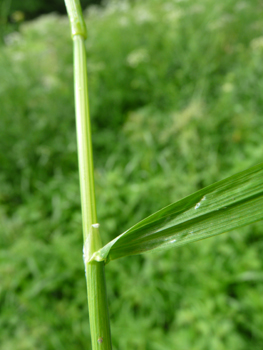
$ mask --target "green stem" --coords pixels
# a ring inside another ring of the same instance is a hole
[[[84,41],[86,37],[86,29],[82,14],[81,8],[78,0],[65,0],[66,5],[70,20],[74,50],[75,99],[78,152],[79,170],[81,198],[82,216],[84,245],[83,249],[87,284],[89,312],[90,325],[93,350],[111,350],[111,340],[109,316],[108,310],[104,266],[104,262],[95,262],[89,263],[91,256],[102,246],[97,219],[95,195],[91,132],[89,112],[88,95],[87,69],[86,56]]]

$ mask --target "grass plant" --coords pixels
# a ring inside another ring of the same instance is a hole
[[[84,239],[84,260],[86,273],[92,346],[94,350],[102,349],[111,350],[111,339],[104,270],[104,264],[116,259],[154,249],[162,249],[172,245],[176,246],[209,237],[236,229],[263,219],[263,163],[207,187],[179,201],[164,208],[135,225],[101,248],[101,241],[97,219],[94,183],[94,176],[90,120],[88,102],[87,73],[84,41],[87,35],[85,24],[80,5],[78,0],[65,0],[71,24],[71,29],[74,46],[74,64],[76,117],[79,163],[80,188],[81,196],[83,229]]]
[[[198,350],[232,350],[262,349],[263,307],[262,261],[263,247],[262,221],[196,243],[179,246],[169,242],[170,229],[180,229],[179,216],[160,229],[166,233],[168,249],[155,249],[143,254],[112,260],[138,231],[138,223],[162,208],[204,188],[262,162],[263,145],[262,50],[262,7],[257,0],[246,2],[238,1],[190,0],[186,1],[152,0],[141,2],[125,2],[109,1],[104,7],[92,7],[84,12],[88,33],[85,43],[89,81],[89,97],[94,160],[94,174],[97,210],[103,248],[118,238],[107,256],[106,249],[97,251],[96,258],[109,260],[105,270],[110,311],[113,349],[145,350],[189,349]],[[0,47],[0,221],[0,330],[0,345],[4,350],[64,350],[91,349],[86,284],[83,275],[83,247],[76,134],[74,114],[72,48],[68,18],[53,13],[21,24],[18,32],[6,33]],[[189,217],[188,223],[205,224],[213,213],[209,212],[209,196],[194,210],[201,198],[196,193],[192,198],[194,206],[181,212],[181,219]],[[248,187],[257,197],[257,188],[252,185],[256,178],[256,172]],[[246,192],[245,183],[233,206],[238,207],[238,197]],[[242,197],[243,205],[254,199]],[[118,234],[128,231],[121,240]],[[194,237],[188,234],[181,242]],[[147,236],[141,236],[141,243],[145,242]],[[177,210],[174,203],[169,209]]]

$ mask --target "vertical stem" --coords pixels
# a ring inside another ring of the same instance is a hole
[[[65,0],[71,24],[71,28],[74,48],[74,63],[76,124],[77,132],[78,154],[82,215],[84,246],[83,251],[84,257],[88,296],[89,314],[92,343],[92,350],[111,350],[111,340],[109,316],[108,310],[104,266],[104,262],[95,262],[89,263],[92,254],[101,248],[101,241],[97,219],[95,195],[91,132],[89,111],[86,54],[84,42],[86,36],[86,29],[81,10],[79,0]]]
[[[87,74],[86,51],[85,53],[84,38],[80,35],[73,36],[74,54],[75,101],[77,138],[78,148],[79,172],[82,213],[84,244],[86,258],[89,258],[90,254],[101,247],[100,235],[98,229],[96,207],[94,180],[94,174],[92,150],[91,130],[89,114],[88,95]]]

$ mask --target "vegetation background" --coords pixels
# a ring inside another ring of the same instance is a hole
[[[260,0],[226,0],[219,2],[212,0],[147,0],[141,1],[111,1],[100,7],[92,6],[86,11],[88,63],[98,214],[104,244],[151,213],[203,187],[262,161],[263,147],[263,6]],[[2,23],[2,43],[0,49],[0,262],[0,343],[3,350],[67,350],[90,349],[89,331],[82,251],[82,237],[74,114],[72,48],[68,18],[54,13],[11,27]],[[263,349],[263,230],[261,222],[246,228],[180,248],[117,260],[107,266],[106,273],[114,349],[158,350],[177,349],[186,350]]]

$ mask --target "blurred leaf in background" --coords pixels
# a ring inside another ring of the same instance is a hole
[[[263,6],[256,0],[245,2],[232,0],[216,3],[212,0],[178,1],[151,0],[143,2],[109,2],[104,8],[92,6],[86,13],[88,63],[98,214],[104,244],[140,220],[161,208],[199,189],[256,164],[262,162],[263,115],[263,46],[262,42]],[[0,343],[4,350],[59,349],[84,349],[89,341],[89,332],[83,262],[74,114],[72,52],[68,19],[62,16],[51,14],[20,25],[19,30],[5,35],[0,57],[0,281]],[[238,231],[166,252],[156,252],[112,262],[106,268],[114,348],[119,349],[171,349],[175,348],[208,350],[262,348],[263,306],[263,247],[262,224],[258,223]]]

